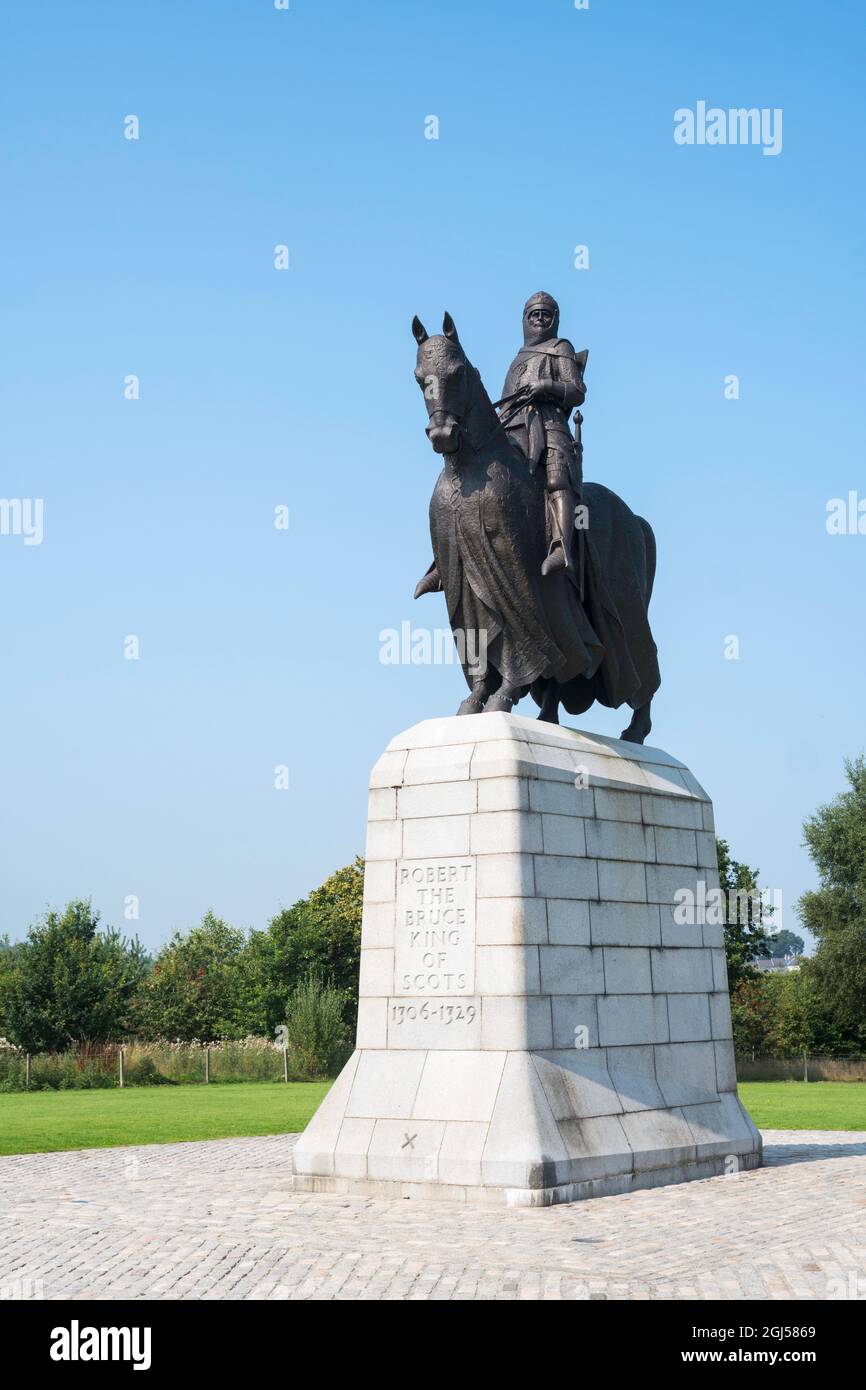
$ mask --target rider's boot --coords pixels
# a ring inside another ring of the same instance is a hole
[[[545,576],[566,570],[574,570],[573,542],[574,522],[574,500],[571,490],[563,488],[551,494],[549,500],[554,522],[553,533],[548,554],[541,568],[541,574]]]
[[[442,590],[442,585],[440,576],[435,561],[434,561],[416,586],[414,593],[414,598],[416,599],[429,592],[438,592]]]

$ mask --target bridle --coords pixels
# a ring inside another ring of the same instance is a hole
[[[508,407],[485,437],[477,444],[472,441],[466,432],[462,417],[444,407],[439,407],[429,412],[429,421],[427,432],[429,438],[430,428],[437,427],[437,417],[449,419],[455,423],[472,449],[477,454],[489,443],[528,402],[530,398],[529,387],[521,387],[519,390],[504,397],[492,405],[497,412],[503,405]],[[480,383],[480,371],[467,361],[476,378]]]

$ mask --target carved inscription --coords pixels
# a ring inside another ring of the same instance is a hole
[[[395,955],[395,996],[466,996],[474,993],[475,917],[475,862],[471,859],[429,859],[397,862],[397,909]]]

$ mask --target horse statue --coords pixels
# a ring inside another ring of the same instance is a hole
[[[430,336],[416,316],[411,327],[418,346],[415,377],[423,391],[429,414],[427,436],[444,463],[430,502],[430,528],[434,560],[415,595],[441,589],[470,692],[457,711],[458,715],[510,710],[529,692],[540,708],[539,718],[557,724],[560,703],[572,715],[582,714],[596,701],[613,709],[627,703],[634,713],[621,738],[642,744],[651,729],[651,701],[660,683],[657,652],[647,618],[657,559],[653,529],[609,488],[586,482],[581,499],[583,573],[578,580],[568,572],[541,574],[548,548],[544,478],[509,435],[460,342],[452,317],[445,313],[442,334]],[[485,660],[469,659],[481,649]]]

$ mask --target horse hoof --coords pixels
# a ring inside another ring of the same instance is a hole
[[[484,713],[497,712],[511,713],[516,702],[513,698],[495,693],[487,701],[484,707]]]
[[[478,714],[483,712],[484,707],[481,701],[470,695],[462,701],[457,711],[458,716]]]
[[[643,745],[651,727],[634,727],[630,724],[620,735],[620,740],[634,743],[639,745]]]

